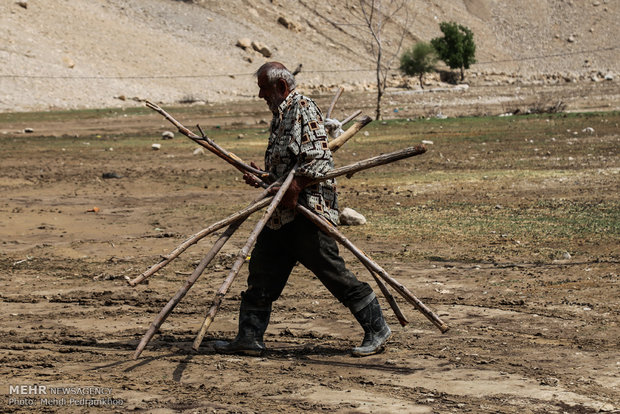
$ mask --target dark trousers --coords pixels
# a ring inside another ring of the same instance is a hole
[[[274,230],[265,227],[258,238],[250,259],[249,267],[248,288],[242,295],[242,309],[266,310],[271,309],[271,305],[280,295],[297,260],[315,274],[330,292],[344,305],[350,308],[354,313],[368,304],[375,296],[369,284],[360,281],[346,267],[344,261],[340,256],[336,242],[318,229],[315,225],[303,216],[297,216],[294,221]]]

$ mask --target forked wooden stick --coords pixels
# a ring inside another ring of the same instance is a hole
[[[269,206],[259,221],[250,235],[246,243],[241,250],[226,279],[217,292],[213,300],[210,308],[193,343],[193,349],[198,350],[207,331],[215,317],[224,297],[233,281],[239,272],[258,236],[277,207],[291,183],[299,164],[292,168],[287,177],[276,194],[273,198]]]
[[[249,172],[262,179],[268,176],[266,172],[255,168],[242,161],[238,156],[222,148],[206,136],[199,136],[195,134],[179,122],[159,106],[149,101],[145,101],[146,106],[161,114],[163,116],[170,122],[177,127],[177,130],[195,142],[231,164],[242,172]]]
[[[330,223],[325,219],[315,214],[304,206],[297,205],[297,210],[314,223],[321,229],[350,250],[361,262],[369,267],[389,284],[437,327],[444,333],[449,329],[448,325],[443,322],[439,317],[428,308],[403,285],[391,277],[387,272],[352,243]]]

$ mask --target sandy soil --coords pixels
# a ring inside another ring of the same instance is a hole
[[[132,360],[133,350],[157,313],[183,282],[215,238],[206,239],[142,286],[129,288],[124,277],[135,277],[195,231],[250,202],[255,192],[241,184],[233,171],[214,157],[193,157],[186,147],[157,151],[115,150],[115,135],[134,131],[156,137],[166,126],[158,116],[121,116],[117,118],[74,122],[37,121],[8,124],[0,140],[7,149],[0,170],[3,199],[0,205],[0,277],[3,323],[0,327],[0,375],[2,379],[0,411],[84,412],[85,408],[49,391],[53,386],[103,388],[118,405],[101,408],[121,412],[238,412],[435,413],[439,412],[576,413],[617,412],[620,408],[620,375],[618,309],[618,262],[591,257],[617,257],[617,246],[594,246],[589,258],[540,264],[529,260],[485,263],[412,261],[394,253],[394,245],[357,238],[353,240],[444,319],[452,328],[444,335],[418,313],[402,302],[412,324],[402,329],[387,308],[386,314],[394,334],[385,353],[362,359],[351,358],[347,352],[361,339],[361,331],[353,319],[304,268],[297,267],[282,298],[277,303],[265,340],[270,352],[261,358],[216,355],[212,349],[213,340],[234,336],[241,280],[234,284],[198,354],[190,347],[212,296],[231,266],[232,256],[244,242],[241,236],[234,239],[171,316],[138,360]],[[475,93],[463,92],[469,110],[495,113],[533,104],[538,96],[487,105]],[[572,109],[604,107],[612,103],[567,92]],[[560,182],[553,188],[559,198],[577,185],[584,197],[595,196],[600,187]],[[39,384],[48,387],[47,395],[11,393],[11,387]],[[240,115],[250,124],[266,115],[257,102]],[[232,114],[223,107],[214,107],[211,122],[231,124]],[[41,407],[40,397],[68,403],[66,407]],[[364,279],[367,275],[360,264],[344,253],[352,269]],[[424,107],[404,113],[434,112],[431,92]],[[518,204],[521,194],[503,193],[505,205]],[[124,178],[103,180],[100,174],[107,171],[119,172]],[[25,127],[32,127],[31,145],[22,145]],[[453,107],[441,108],[448,115],[462,107],[457,98]],[[49,146],[51,136],[71,146]],[[618,168],[613,156],[601,168]],[[150,142],[143,134],[136,146]],[[424,241],[409,241],[412,249]],[[530,189],[529,198],[542,190]],[[96,133],[107,138],[97,143]],[[390,98],[400,107],[397,94]],[[254,148],[259,160],[262,148]],[[607,89],[597,93],[612,96]],[[247,235],[248,224],[239,233]],[[35,407],[24,406],[32,399]],[[88,212],[96,205],[100,212]]]

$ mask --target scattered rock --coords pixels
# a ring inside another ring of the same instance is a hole
[[[24,131],[24,133],[33,133],[34,131],[34,129],[32,128],[25,128]]]
[[[102,178],[105,179],[119,179],[123,176],[115,172],[105,172],[102,174]]]
[[[237,40],[236,46],[241,48],[244,50],[246,50],[252,48],[252,41],[248,38],[241,38]]]
[[[433,145],[434,143],[433,141],[429,140],[422,140],[422,142],[421,140],[422,144],[429,145]]]
[[[75,66],[75,62],[68,56],[64,56],[63,58],[63,62],[68,68],[73,69]]]
[[[252,48],[256,51],[263,55],[264,57],[268,58],[272,56],[272,53],[270,49],[265,45],[261,43],[256,41],[252,41],[251,44]]]
[[[545,377],[540,380],[540,385],[545,385],[554,387],[558,385],[559,384],[559,380],[557,378],[553,377]]]
[[[194,150],[192,154],[195,156],[200,155],[206,154],[204,148],[200,147],[199,147],[195,149]]]
[[[292,31],[298,32],[302,31],[300,25],[291,20],[286,17],[282,16],[280,16],[277,21],[280,24],[288,29]]]
[[[154,150],[160,150],[161,148],[161,144],[155,143],[156,144],[152,144],[151,148]]]
[[[575,37],[572,35],[570,35],[567,39],[568,42],[570,43],[574,43],[575,41]]]
[[[595,132],[593,128],[591,127],[587,127],[581,131],[584,133],[586,133],[593,134]]]
[[[562,257],[565,260],[570,260],[572,257],[569,252],[565,252],[567,251],[563,252]]]
[[[243,134],[238,134],[237,139],[241,139],[245,138],[245,135]]]
[[[614,78],[612,73],[610,72],[605,75],[604,79],[608,81],[612,81]]]
[[[366,223],[366,218],[361,214],[352,209],[347,207],[342,210],[339,217],[341,225],[351,225],[349,226],[358,225],[362,225]]]
[[[162,134],[162,138],[163,140],[172,139],[174,138],[174,133],[170,131],[164,131]]]
[[[20,0],[15,3],[17,4],[25,9],[27,9],[28,5],[28,1],[26,0]]]

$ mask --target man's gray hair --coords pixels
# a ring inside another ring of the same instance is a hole
[[[272,66],[267,64],[258,69],[255,75],[258,76],[263,72],[266,76],[268,81],[273,85],[277,80],[282,79],[286,82],[288,86],[291,91],[295,89],[296,85],[296,81],[294,75],[290,71],[283,67]]]

